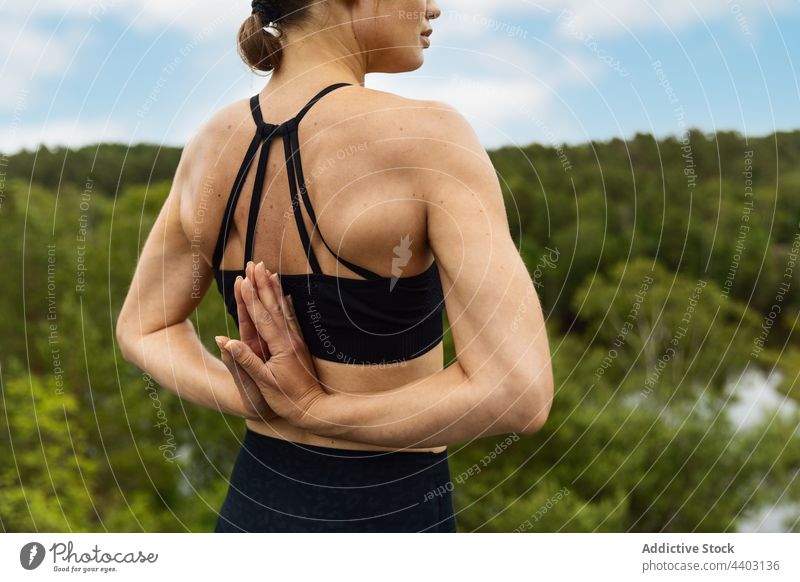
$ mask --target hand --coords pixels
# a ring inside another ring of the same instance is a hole
[[[216,341],[221,351],[221,359],[229,370],[239,391],[246,417],[247,419],[267,421],[280,417],[269,406],[261,394],[257,386],[246,372],[235,362],[230,353],[225,350],[224,346],[230,340],[225,336],[216,336]],[[268,345],[261,339],[251,318],[241,298],[240,288],[244,279],[239,275],[234,284],[234,291],[237,303],[238,327],[241,340],[263,361],[267,361],[270,356]],[[245,267],[246,276],[253,277],[254,264],[251,260]]]
[[[263,264],[259,263],[252,270],[253,277],[248,276],[235,291],[237,295],[237,305],[243,304],[250,320],[254,325],[259,336],[266,341],[270,355],[267,361],[262,360],[245,341],[228,340],[223,347],[231,354],[237,366],[250,377],[248,381],[257,386],[263,398],[273,411],[296,426],[309,429],[313,423],[313,416],[310,411],[319,401],[331,397],[323,389],[317,377],[313,360],[303,338],[290,297],[282,295],[276,274],[269,274]]]
[[[249,420],[269,421],[279,418],[278,414],[271,408],[262,395],[258,386],[251,377],[233,358],[225,347],[231,340],[225,336],[216,336],[215,340],[221,351],[221,359],[231,374],[240,396],[245,418]]]
[[[241,285],[244,280],[241,276],[238,276],[234,284],[234,292],[237,304],[238,326],[240,338],[262,361],[266,362],[271,357],[267,343],[263,341],[256,328],[245,305],[241,295]],[[251,260],[245,267],[246,276],[252,281],[254,280],[254,273],[255,265]]]

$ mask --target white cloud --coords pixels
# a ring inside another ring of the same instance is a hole
[[[670,30],[676,33],[702,20],[709,21],[728,20],[733,27],[752,28],[758,21],[770,17],[763,0],[521,0],[452,0],[440,0],[442,18],[439,22],[443,39],[467,38],[492,32],[502,32],[517,25],[517,17],[523,17],[525,21],[556,18],[559,22],[558,32],[564,37],[570,37],[574,29],[599,37],[627,36],[655,29]],[[797,0],[770,0],[768,9],[775,13],[798,8]],[[566,27],[567,20],[572,21],[572,27]],[[564,18],[563,14],[569,14],[569,19]]]
[[[0,52],[5,58],[0,64],[0,73],[3,89],[0,93],[0,113],[15,115],[19,110],[20,95],[26,95],[26,99],[46,100],[56,85],[51,82],[71,73],[70,64],[84,39],[93,37],[93,29],[104,26],[104,21],[110,19],[130,21],[132,27],[140,29],[166,28],[181,30],[198,42],[227,35],[231,40],[240,17],[214,0],[197,0],[193,3],[159,2],[148,0],[53,0],[35,3],[23,0],[8,0],[3,6],[3,17],[0,21]],[[57,28],[47,29],[54,22],[58,22]],[[49,91],[42,90],[41,86],[47,86]],[[242,2],[242,7],[247,11],[247,5]]]
[[[743,21],[755,27],[758,21],[770,17],[760,0],[439,0],[444,16],[434,23],[434,47],[448,47],[449,59],[431,62],[421,73],[441,72],[438,78],[418,76],[370,76],[369,86],[417,98],[442,100],[454,105],[472,119],[517,129],[514,117],[520,103],[527,104],[543,117],[555,111],[559,90],[573,84],[591,85],[598,77],[614,74],[610,67],[583,47],[576,30],[595,38],[628,37],[654,30],[677,32],[702,18],[741,27]],[[149,36],[177,34],[221,46],[220,50],[232,51],[234,31],[249,12],[249,2],[222,3],[218,0],[197,0],[190,3],[159,0],[5,0],[0,28],[0,53],[7,58],[0,65],[4,91],[0,92],[0,114],[10,119],[35,100],[49,100],[61,75],[77,74],[68,65],[84,34],[114,22],[142,30]],[[69,132],[63,122],[53,134],[61,137],[73,144],[76,136],[103,129],[99,123],[80,124],[78,132]],[[770,7],[777,14],[798,0],[771,0]],[[62,19],[55,37],[43,27]],[[537,37],[529,27],[553,24]],[[186,128],[175,125],[169,132],[172,136],[189,132]],[[90,137],[88,141],[114,138],[106,133]],[[569,10],[570,26],[562,15],[562,10]],[[209,96],[203,103],[213,103],[217,96]]]
[[[408,78],[400,79],[394,76],[384,75],[373,78],[369,86],[382,91],[386,91],[416,99],[443,101],[457,108],[461,113],[474,120],[489,124],[500,124],[518,117],[522,105],[539,106],[547,100],[547,91],[540,83],[521,77],[508,80],[493,80],[475,76],[471,77],[455,76],[443,79],[417,78]]]
[[[571,29],[599,37],[625,36],[655,29],[677,32],[694,23],[727,19],[735,26],[745,22],[755,23],[768,15],[764,7],[763,0],[602,0],[538,0],[541,5],[552,11],[559,21],[559,32],[565,36],[571,36]],[[770,7],[774,13],[798,5],[794,0],[772,0]]]
[[[190,2],[181,2],[158,0],[52,0],[33,3],[28,0],[7,0],[3,5],[4,18],[19,20],[24,17],[34,16],[38,18],[49,16],[62,16],[72,19],[82,20],[89,24],[100,24],[107,19],[119,19],[131,23],[133,27],[146,29],[165,25],[190,32],[206,27],[212,21],[219,22],[224,21],[227,25],[240,24],[249,13],[249,2],[236,2],[232,11],[230,4],[214,0],[194,0]],[[231,28],[219,27],[219,34],[227,34]]]
[[[558,16],[564,9],[575,15],[575,24],[599,36],[627,34],[626,28],[636,32],[654,27],[680,28],[701,19],[734,18],[734,13],[741,13],[743,18],[754,22],[767,16],[762,0],[477,0],[440,0],[442,18],[433,23],[443,38],[467,37],[518,25],[517,16],[527,20]],[[227,35],[239,25],[250,12],[250,2],[240,1],[229,4],[214,0],[194,0],[190,2],[170,2],[162,0],[50,0],[32,3],[28,0],[7,0],[3,5],[4,19],[8,21],[29,16],[64,16],[98,23],[107,18],[123,19],[138,28],[169,27],[191,32],[206,27],[211,22],[220,22],[215,34]],[[774,12],[797,6],[796,0],[770,0],[770,9]],[[567,33],[562,26],[561,33]]]
[[[0,93],[0,111],[10,111],[20,109],[19,102],[22,95],[31,91],[36,79],[58,77],[67,69],[70,58],[81,41],[74,30],[57,37],[35,28],[29,27],[23,30],[10,19],[5,19],[0,24],[0,53],[6,56],[0,68],[3,89]]]
[[[477,40],[476,37],[493,36],[491,37],[506,36],[520,38],[528,37],[529,33],[517,18],[512,17],[511,12],[517,15],[524,15],[528,20],[546,15],[548,11],[544,11],[531,3],[507,0],[496,0],[489,2],[482,0],[458,0],[458,2],[447,3],[441,2],[442,15],[440,19],[432,21],[434,32],[440,42],[449,42],[456,39],[464,39]]]
[[[369,87],[415,99],[442,101],[454,107],[468,119],[483,143],[487,147],[511,141],[505,129],[520,123],[528,111],[545,111],[548,107],[551,97],[546,87],[532,79],[528,79],[521,76],[511,79],[487,79],[479,76],[442,78],[411,77],[401,78],[391,75],[380,75],[370,79]]]
[[[367,86],[415,99],[443,101],[453,106],[469,119],[485,146],[491,147],[513,141],[508,131],[521,133],[521,129],[534,140],[540,135],[542,126],[559,106],[559,92],[568,86],[589,84],[607,69],[597,60],[587,56],[569,53],[555,67],[544,53],[528,51],[511,41],[486,46],[484,55],[476,64],[490,63],[486,68],[478,66],[472,71],[458,71],[443,77],[434,77],[421,72],[412,76],[374,75],[369,77]],[[485,55],[496,55],[498,60],[488,59]],[[490,69],[492,74],[481,72]]]

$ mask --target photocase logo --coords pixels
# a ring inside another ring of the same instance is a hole
[[[406,267],[411,258],[412,254],[410,247],[413,241],[410,239],[410,235],[402,237],[399,245],[394,247],[393,249],[395,257],[392,260],[392,275],[390,285],[390,292],[392,291],[403,272],[403,267]]]
[[[38,567],[43,561],[45,557],[45,549],[43,545],[37,542],[29,542],[23,546],[20,552],[20,562],[23,568],[27,570],[32,570]]]

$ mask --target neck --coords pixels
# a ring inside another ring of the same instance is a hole
[[[298,29],[285,32],[282,62],[279,70],[271,76],[269,85],[277,91],[288,89],[294,91],[306,86],[318,86],[325,83],[345,82],[364,86],[368,65],[368,53],[360,48],[354,35],[346,33],[346,24],[324,26],[322,30],[309,31]]]

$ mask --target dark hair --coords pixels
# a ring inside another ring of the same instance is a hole
[[[302,22],[307,18],[309,9],[314,0],[274,0],[270,2],[263,2],[253,1],[253,12],[242,24],[238,33],[238,51],[244,62],[254,71],[274,72],[278,70],[281,64],[284,32],[287,28]],[[269,24],[277,36],[265,29]]]

